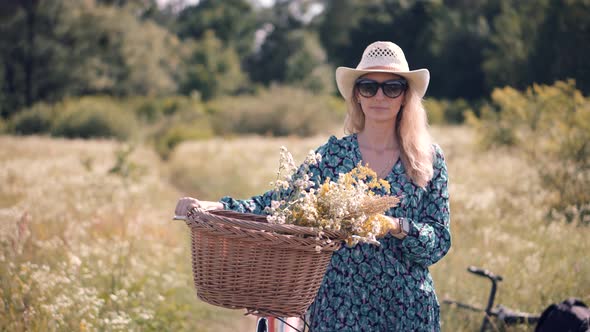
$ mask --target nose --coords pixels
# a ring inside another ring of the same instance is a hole
[[[374,98],[377,98],[382,99],[386,97],[383,92],[383,87],[379,87],[377,90],[376,94],[375,94]]]

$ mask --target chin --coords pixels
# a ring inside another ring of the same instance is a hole
[[[366,120],[378,123],[384,123],[395,122],[396,117],[394,116],[374,116],[370,117],[365,117]]]
[[[380,111],[374,112],[376,111],[370,112],[365,112],[365,118],[368,119],[375,121],[388,121],[395,120],[397,113],[390,110],[386,111],[384,111],[378,112]]]

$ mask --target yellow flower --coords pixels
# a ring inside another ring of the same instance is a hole
[[[391,221],[381,214],[399,203],[399,198],[387,195],[383,196],[376,195],[374,191],[383,189],[386,193],[390,193],[390,186],[388,182],[379,178],[373,170],[360,163],[349,172],[340,175],[337,181],[327,178],[316,191],[313,187],[302,186],[300,178],[294,179],[292,173],[290,176],[291,180],[288,184],[290,191],[290,196],[284,200],[275,200],[267,210],[269,214],[269,222],[280,220],[297,225],[344,232],[346,236],[346,244],[353,245],[359,242],[365,242],[379,244],[375,237],[383,236],[392,228]],[[311,174],[307,173],[308,169],[302,174],[298,174],[298,177],[311,178]],[[282,150],[283,154],[289,153]],[[276,194],[280,197],[278,190]]]

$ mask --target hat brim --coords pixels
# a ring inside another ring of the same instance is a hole
[[[342,96],[347,100],[351,98],[355,81],[361,76],[370,73],[378,72],[381,73],[392,73],[404,77],[408,82],[410,88],[414,90],[421,99],[425,94],[429,83],[430,75],[429,71],[426,69],[420,69],[409,71],[399,71],[383,69],[370,69],[362,70],[345,67],[338,67],[336,71],[336,81],[338,89]]]

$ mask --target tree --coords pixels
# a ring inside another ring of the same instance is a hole
[[[177,89],[177,76],[184,49],[177,37],[149,20],[143,21],[131,11],[111,6],[96,5],[92,4],[73,7],[63,23],[64,34],[60,40],[67,40],[75,51],[65,55],[61,58],[74,67],[70,69],[73,77],[70,82],[75,83],[70,92],[75,95],[94,94],[111,94],[119,96],[138,95],[164,95],[174,93]]]
[[[190,43],[193,50],[192,54],[186,59],[183,72],[185,73],[180,87],[180,92],[187,95],[197,91],[202,98],[206,100],[225,94],[231,94],[236,92],[245,85],[246,79],[241,70],[238,56],[235,50],[231,47],[225,47],[222,42],[216,36],[214,31],[208,30],[199,41],[191,41]]]
[[[579,89],[586,94],[590,93],[590,65],[588,58],[590,51],[590,2],[583,0],[570,0],[564,1],[550,0],[545,19],[539,27],[530,57],[530,76],[535,82],[551,84],[556,80],[571,78],[576,79],[576,84]]]
[[[54,54],[54,49],[46,42],[51,36],[51,24],[58,16],[58,4],[43,2],[36,0],[29,0],[18,2],[7,2],[2,5],[2,15],[0,15],[0,33],[3,37],[0,41],[0,57],[2,64],[3,81],[1,93],[3,102],[0,108],[0,114],[4,117],[11,115],[23,106],[30,106],[37,100],[43,98],[50,98],[59,91],[59,87],[53,87],[53,82],[58,75],[48,74],[45,66]]]
[[[486,82],[490,92],[493,87],[510,85],[522,89],[534,81],[531,75],[529,62],[534,50],[534,44],[538,36],[539,25],[544,21],[547,10],[548,0],[544,0],[533,2],[510,0],[500,0],[498,4],[499,11],[492,21],[492,32],[489,38],[489,43],[484,52],[483,69],[486,75]]]
[[[93,1],[75,2],[62,0],[48,1],[38,1],[29,0],[1,8],[10,14],[0,15],[0,31],[4,37],[0,40],[0,52],[2,83],[0,112],[6,118],[23,107],[42,100],[52,102],[69,95],[110,94],[121,96],[142,94],[147,95],[173,94],[177,89],[176,76],[183,49],[177,37],[149,20],[143,20],[127,7],[122,8],[98,4]]]
[[[257,26],[256,16],[252,7],[248,1],[244,0],[228,0],[224,1],[210,0],[201,0],[195,5],[184,8],[179,14],[177,19],[176,30],[179,36],[184,39],[189,38],[197,40],[203,38],[207,31],[214,31],[217,38],[227,45],[233,46],[236,50],[240,57],[246,56],[252,52],[252,47],[254,40],[254,36]]]
[[[423,66],[429,68],[431,72],[431,82],[429,88],[429,95],[441,98],[465,98],[471,100],[480,98],[488,93],[486,85],[486,76],[482,68],[484,57],[483,50],[488,46],[489,26],[483,12],[472,12],[454,9],[442,6],[431,6],[428,11],[431,18],[431,23],[421,47],[427,50],[422,56]],[[415,55],[419,54],[420,50],[416,50]]]
[[[365,46],[355,44],[351,35],[354,31],[364,29],[360,27],[362,17],[367,14],[366,6],[370,3],[375,3],[375,1],[365,2],[357,0],[326,0],[325,8],[322,14],[318,26],[320,39],[323,46],[326,50],[329,60],[333,65],[356,66],[360,58],[360,54]]]
[[[283,0],[274,2],[272,21],[268,23],[269,30],[259,50],[248,59],[247,67],[251,80],[268,85],[273,82],[290,84],[303,87],[316,92],[331,91],[333,87],[333,72],[330,67],[326,65],[326,55],[315,32],[309,27],[310,21],[306,19],[306,10],[311,4],[303,0],[299,1],[287,1]]]
[[[333,83],[333,70],[326,62],[326,57],[325,52],[322,47],[316,34],[312,32],[303,30],[295,30],[290,33],[288,37],[289,43],[297,46],[296,51],[290,54],[286,59],[285,74],[285,83],[292,85],[299,86],[315,93],[333,92],[335,87]]]

